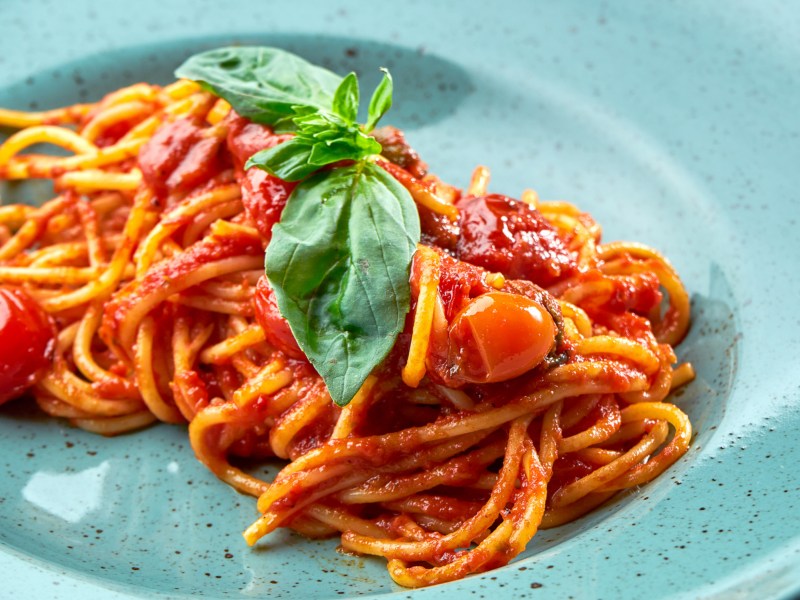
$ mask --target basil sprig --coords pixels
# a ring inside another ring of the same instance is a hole
[[[294,132],[292,139],[251,156],[245,167],[260,167],[287,181],[301,181],[290,196],[267,249],[266,274],[274,290],[281,313],[286,318],[299,345],[324,380],[334,401],[342,407],[349,402],[375,367],[386,358],[403,326],[410,302],[409,271],[420,232],[419,216],[409,192],[369,158],[381,152],[381,146],[369,133],[392,105],[393,83],[387,70],[370,100],[366,125],[356,123],[360,94],[355,72],[342,78],[278,48],[219,48],[192,57],[177,70],[175,75],[199,81],[202,86],[228,101],[239,114],[274,128],[276,132]]]
[[[204,88],[229,102],[240,115],[258,123],[273,125],[293,113],[293,107],[298,106],[314,107],[325,110],[330,108],[334,93],[341,81],[341,77],[322,67],[318,67],[291,53],[279,49],[267,47],[224,47],[193,55],[175,71],[176,77],[197,81]]]

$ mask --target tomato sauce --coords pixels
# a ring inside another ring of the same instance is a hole
[[[186,118],[162,125],[148,142],[143,145],[139,153],[138,161],[144,180],[157,196],[162,197],[177,192],[188,192],[203,185],[225,166],[220,150],[224,139],[215,135],[208,135],[208,128],[203,126],[200,120]]]
[[[484,196],[463,198],[457,203],[460,213],[460,235],[456,247],[456,255],[459,259],[515,279],[526,279],[543,286],[548,286],[574,273],[577,268],[577,258],[574,253],[569,251],[557,232],[533,206],[499,194],[492,194]]]

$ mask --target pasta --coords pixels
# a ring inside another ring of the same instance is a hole
[[[0,177],[7,180],[52,179],[56,195],[39,206],[0,205],[0,284],[30,297],[55,326],[48,365],[36,373],[33,397],[44,412],[101,435],[119,435],[158,422],[188,424],[189,439],[198,459],[218,478],[256,500],[261,516],[243,532],[249,545],[281,526],[311,537],[339,535],[345,551],[385,557],[392,580],[407,588],[433,585],[502,566],[521,553],[538,530],[574,520],[623,490],[652,481],[687,451],[692,433],[688,417],[668,399],[670,392],[694,378],[691,364],[677,364],[674,349],[689,328],[689,298],[675,270],[661,254],[639,243],[601,242],[600,225],[571,203],[541,200],[529,189],[516,200],[488,192],[489,169],[478,166],[464,191],[430,175],[399,131],[387,127],[375,133],[385,152],[374,162],[408,191],[418,207],[423,232],[410,272],[411,310],[392,350],[344,408],[333,403],[325,383],[301,352],[277,309],[263,266],[271,230],[295,185],[242,165],[255,151],[290,139],[238,116],[227,103],[189,80],[162,87],[140,83],[111,93],[98,102],[37,113],[0,110],[0,125],[21,128],[0,146]],[[270,483],[245,472],[239,459],[284,460],[283,468]],[[68,150],[68,157],[25,152],[38,143]]]

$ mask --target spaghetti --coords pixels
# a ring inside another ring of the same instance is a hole
[[[542,201],[528,190],[519,201],[488,192],[489,170],[480,166],[463,192],[432,177],[397,129],[375,132],[385,151],[377,163],[406,188],[418,205],[423,235],[411,271],[412,309],[392,352],[344,409],[332,403],[325,385],[298,348],[263,275],[264,249],[293,185],[242,164],[254,152],[287,139],[236,115],[227,103],[183,79],[164,88],[140,83],[107,95],[100,102],[35,113],[0,110],[0,125],[21,128],[0,146],[0,177],[11,180],[51,178],[56,196],[37,207],[0,205],[0,284],[34,301],[56,326],[51,360],[36,370],[33,397],[44,412],[102,435],[119,435],[158,421],[189,424],[189,439],[198,458],[221,480],[256,499],[261,516],[243,534],[249,545],[281,526],[311,537],[339,535],[345,551],[386,557],[390,575],[400,586],[417,587],[449,581],[503,565],[522,552],[537,530],[574,520],[620,491],[653,480],[687,451],[692,431],[686,415],[667,399],[671,391],[694,378],[690,364],[677,365],[673,348],[684,336],[690,319],[688,297],[672,265],[656,251],[635,242],[600,243],[600,225],[571,203]],[[288,460],[272,482],[262,481],[236,465],[239,458]],[[54,144],[72,153],[65,157],[23,152],[36,144]]]

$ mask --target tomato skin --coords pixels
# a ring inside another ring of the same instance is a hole
[[[217,136],[205,137],[205,127],[196,119],[179,119],[171,123],[163,125],[139,151],[138,161],[144,180],[157,195],[162,197],[174,192],[186,192],[205,183],[218,172],[221,166],[219,152],[223,140]]]
[[[268,342],[291,358],[305,359],[305,355],[299,347],[287,321],[280,313],[275,294],[266,277],[262,276],[257,283],[254,299],[254,304],[256,320],[263,329]]]
[[[272,129],[264,125],[253,123],[231,111],[226,119],[228,128],[227,145],[234,159],[238,181],[242,188],[242,199],[245,210],[254,222],[260,233],[269,241],[273,225],[278,222],[288,199],[297,184],[284,181],[259,168],[244,169],[247,160],[256,153],[262,150],[271,148],[290,139],[293,135],[285,134],[281,135],[273,133]]]
[[[55,348],[56,331],[51,319],[29,294],[20,288],[10,287],[0,287],[0,404],[19,396],[38,381],[51,364]]]
[[[504,381],[514,378],[534,368],[545,358],[555,345],[556,328],[553,318],[541,304],[522,295],[505,292],[489,292],[473,299],[455,316],[449,328],[449,336],[451,361],[458,365],[461,378],[472,383],[490,383]]]
[[[529,280],[541,286],[548,286],[574,273],[577,268],[576,257],[568,249],[558,233],[536,209],[526,203],[498,194],[491,194],[486,196],[461,198],[457,204],[460,212],[461,233],[457,245],[456,254],[459,259],[492,271],[501,272],[508,278]]]

